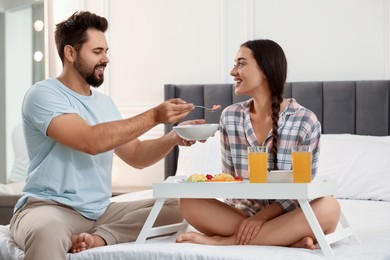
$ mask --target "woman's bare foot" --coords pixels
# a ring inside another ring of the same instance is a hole
[[[96,235],[92,235],[87,233],[81,233],[78,235],[72,235],[71,238],[72,246],[70,250],[70,252],[74,253],[78,253],[85,250],[95,247],[102,246],[106,245],[105,240],[103,240],[100,236]]]
[[[195,232],[188,232],[179,235],[176,240],[177,243],[193,243],[197,244],[216,245],[234,245],[235,243],[235,238],[233,237],[213,236],[208,236]]]
[[[291,245],[290,246],[290,247],[299,248],[304,248],[313,250],[317,248],[316,247],[312,238],[310,237],[305,237]]]

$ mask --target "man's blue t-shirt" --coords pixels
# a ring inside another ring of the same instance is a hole
[[[83,96],[71,90],[55,79],[49,79],[37,83],[29,89],[24,98],[22,110],[24,131],[29,157],[31,161],[22,197],[15,206],[15,211],[22,207],[30,196],[46,200],[52,200],[71,207],[89,219],[96,219],[103,214],[108,205],[111,194],[111,179],[113,151],[104,152],[95,156],[72,149],[57,142],[46,135],[47,129],[52,119],[62,114],[78,114],[91,125],[122,119],[120,113],[110,97],[92,89],[90,96]]]

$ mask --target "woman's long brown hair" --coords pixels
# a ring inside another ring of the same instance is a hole
[[[283,100],[283,93],[287,75],[287,61],[283,49],[274,41],[266,39],[259,40],[254,40],[246,42],[241,45],[250,49],[258,65],[265,75],[268,81],[272,96],[272,145],[273,167],[274,171],[278,169],[277,163],[278,161],[277,157],[278,141],[278,125],[280,106]]]

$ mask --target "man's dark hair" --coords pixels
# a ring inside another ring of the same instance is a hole
[[[78,52],[80,51],[81,47],[88,39],[86,31],[89,29],[95,29],[102,32],[106,31],[108,27],[108,22],[106,18],[97,15],[86,11],[79,11],[81,12],[76,12],[66,20],[56,25],[55,36],[55,40],[58,53],[63,64],[64,62],[64,47],[68,45],[72,46]]]

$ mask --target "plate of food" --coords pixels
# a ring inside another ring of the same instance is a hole
[[[187,182],[195,182],[193,183],[200,182],[214,182],[212,183],[219,182],[243,182],[243,178],[239,176],[235,177],[229,174],[225,173],[220,173],[215,175],[209,174],[193,174],[188,177],[186,181]]]

